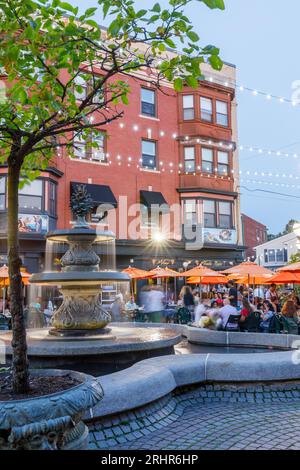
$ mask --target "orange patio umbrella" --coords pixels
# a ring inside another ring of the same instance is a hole
[[[132,283],[131,284],[131,294],[133,297],[136,290],[136,281],[139,280],[151,278],[152,276],[149,271],[139,269],[131,266],[130,266],[122,271],[122,272],[128,274],[131,279]]]
[[[152,278],[156,278],[157,279],[161,278],[178,277],[178,273],[175,271],[169,268],[164,268],[158,267],[150,271]]]
[[[279,272],[287,272],[300,273],[300,262],[297,262],[283,267],[283,268],[278,269]]]
[[[285,284],[300,284],[300,273],[281,271],[283,272],[279,272],[274,276],[267,281],[266,284],[280,284],[278,285]]]
[[[226,277],[223,274],[206,267],[202,265],[200,265],[187,271],[179,275],[183,277],[198,279],[198,283],[200,287],[203,283],[205,285],[214,284],[215,282],[209,282],[209,278],[212,281],[217,278],[222,279],[227,283],[228,281]],[[202,295],[201,288],[200,290],[200,296]]]
[[[131,279],[135,280],[142,279],[146,279],[153,276],[149,271],[143,270],[133,267],[129,266],[129,267],[123,270],[122,272],[127,274],[129,275]]]
[[[8,287],[10,284],[8,267],[5,265],[0,268],[0,286],[3,287]],[[22,283],[23,281],[24,285],[28,285],[29,281],[29,279],[31,276],[29,273],[24,270],[23,272],[21,269]]]
[[[200,278],[207,277],[218,277],[226,279],[224,275],[223,274],[206,267],[202,265],[198,266],[180,274],[180,277],[196,277]]]
[[[247,282],[255,284],[257,280],[266,279],[270,279],[274,274],[272,271],[257,264],[253,262],[248,261],[229,269],[222,272],[224,274],[229,275],[228,278],[231,279],[240,279],[247,278]]]
[[[227,284],[228,281],[226,277],[224,276],[209,276],[207,277],[201,277],[203,278],[196,277],[192,277],[188,278],[187,282],[190,284],[201,284],[206,285],[223,284]]]

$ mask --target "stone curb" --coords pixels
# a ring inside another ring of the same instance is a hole
[[[174,356],[166,356],[144,360],[125,370],[98,378],[104,390],[104,398],[93,410],[92,418],[119,413],[145,405],[164,397],[180,386],[211,382],[268,382],[300,379],[300,365],[293,363],[292,351],[255,354],[205,354]]]

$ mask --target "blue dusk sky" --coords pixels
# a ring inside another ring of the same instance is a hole
[[[187,15],[193,19],[195,28],[201,39],[201,45],[214,44],[220,48],[222,60],[235,64],[237,68],[237,80],[240,85],[268,93],[275,96],[292,99],[292,83],[300,79],[299,55],[300,33],[299,23],[300,13],[300,0],[290,0],[286,2],[279,0],[253,0],[249,2],[238,0],[225,0],[226,11],[210,10],[204,5],[195,0],[187,8]],[[256,148],[269,149],[291,154],[289,157],[272,155],[244,150],[240,151],[240,168],[244,174],[248,171],[250,175],[245,175],[241,184],[241,199],[243,212],[267,225],[271,232],[276,233],[282,230],[290,218],[300,219],[300,158],[294,158],[293,154],[300,154],[300,106],[296,106],[273,99],[269,100],[262,96],[255,96],[250,92],[237,90],[239,144]],[[70,0],[70,3],[80,6],[81,10],[97,5],[96,0]],[[139,7],[146,8],[154,4],[153,0],[135,0]],[[274,177],[253,175],[255,172],[272,173]],[[101,24],[105,24],[100,16],[95,18]],[[168,1],[160,0],[161,5],[167,6]]]

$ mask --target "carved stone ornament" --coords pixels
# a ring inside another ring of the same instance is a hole
[[[82,383],[70,389],[53,394],[34,398],[11,401],[0,401],[0,450],[56,450],[60,449],[71,450],[85,450],[88,445],[88,429],[81,419],[85,412],[95,406],[104,396],[102,387],[97,379],[88,375],[71,371],[49,370],[38,370],[31,373],[40,376],[62,376],[67,374],[82,381]]]

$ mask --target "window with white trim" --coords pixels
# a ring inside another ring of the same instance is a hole
[[[87,95],[87,86],[88,86],[86,81],[83,77],[79,76],[77,76],[74,80],[74,95],[76,99],[77,100],[81,101],[85,99]]]
[[[192,147],[186,147],[188,146],[184,147],[184,162],[185,172],[187,173],[191,173],[195,172],[195,147],[191,146]]]
[[[202,171],[206,173],[213,173],[213,162],[214,158],[213,151],[212,149],[202,147],[204,148],[201,149],[202,155]]]
[[[155,169],[156,169],[157,163],[156,146],[156,142],[144,139],[142,141],[142,165],[144,168]]]
[[[30,185],[26,184],[23,188],[19,190],[19,209],[28,211],[36,211],[41,212],[43,209],[43,180],[38,180],[38,179],[30,183]]]
[[[232,228],[232,203],[230,202],[218,202],[219,227],[222,228]]]
[[[193,120],[195,116],[194,105],[194,96],[192,95],[183,95],[183,119],[186,120]]]
[[[96,144],[98,146],[92,147],[91,151],[92,155],[92,160],[98,161],[101,162],[106,162],[107,160],[105,149],[105,137],[106,137],[104,133],[103,133],[93,136],[92,141],[92,142]]]
[[[203,97],[200,97],[200,106],[201,120],[209,122],[212,122],[213,120],[213,103],[212,99]]]
[[[204,227],[207,228],[214,228],[217,226],[216,215],[216,204],[214,200],[204,200],[203,202],[204,222]]]
[[[74,153],[74,157],[77,158],[81,159],[85,159],[87,158],[87,154],[86,141],[80,136],[75,136],[73,143]]]
[[[225,102],[217,100],[216,103],[216,123],[223,126],[228,126],[228,106],[227,102]]]
[[[141,110],[142,114],[147,116],[154,117],[156,116],[156,95],[155,91],[150,89],[145,88],[141,88]]]
[[[228,176],[229,174],[229,156],[228,152],[219,151],[217,152],[218,164],[217,166],[218,170],[218,174],[221,176]]]
[[[184,201],[184,223],[187,225],[196,225],[197,223],[197,201],[195,200],[188,200],[188,199]]]

